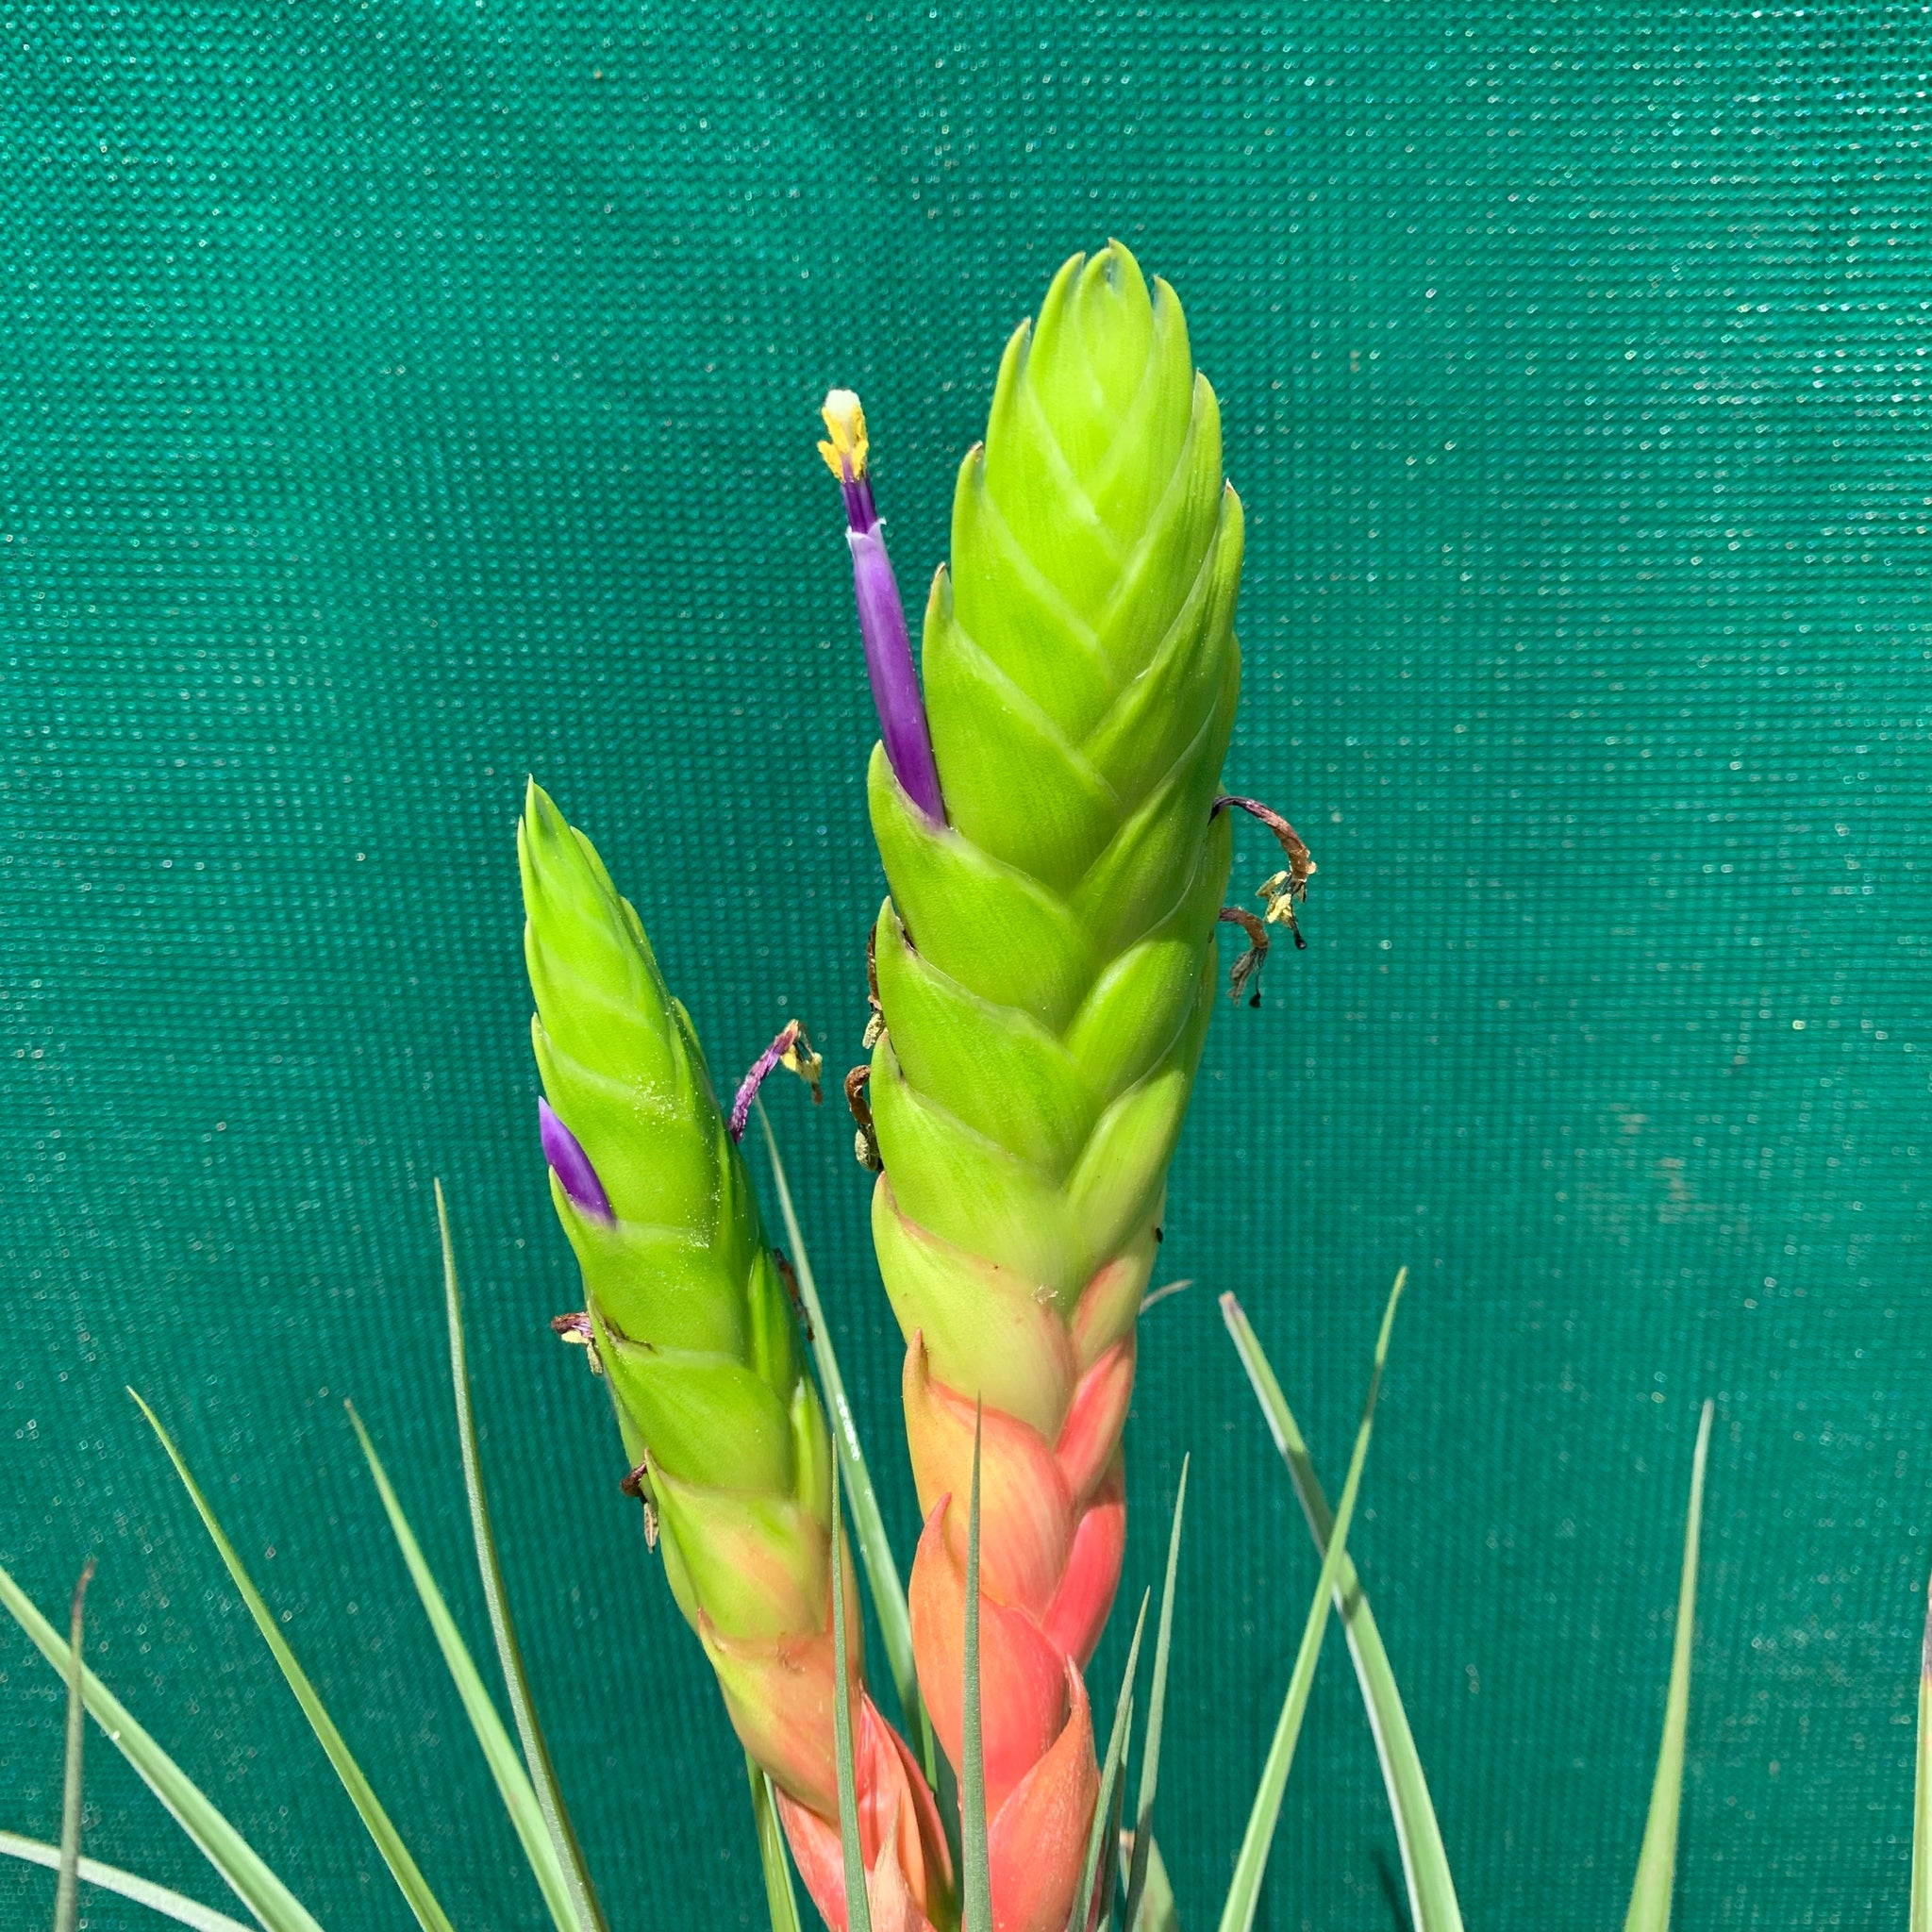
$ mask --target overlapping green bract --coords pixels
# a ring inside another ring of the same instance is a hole
[[[1066,1923],[1098,1781],[1078,1668],[1091,1655],[1118,1581],[1124,1518],[1118,1439],[1132,1389],[1135,1324],[1158,1241],[1166,1178],[1215,996],[1212,940],[1230,860],[1227,820],[1212,810],[1239,693],[1241,658],[1232,629],[1242,550],[1241,508],[1222,476],[1218,405],[1191,358],[1178,301],[1118,243],[1061,269],[1040,312],[1007,345],[984,443],[964,459],[954,500],[952,565],[934,580],[922,641],[925,691],[948,824],[924,816],[875,750],[869,777],[873,823],[891,891],[874,933],[883,1033],[872,1062],[872,1102],[883,1168],[873,1216],[882,1273],[908,1341],[908,1435],[927,1524],[909,1594],[922,1686],[939,1735],[958,1761],[959,1510],[974,1404],[985,1405],[985,1734],[995,1903],[1003,1927]]]

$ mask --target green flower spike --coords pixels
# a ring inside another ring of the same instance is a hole
[[[909,1589],[922,1690],[941,1742],[958,1763],[965,1498],[976,1402],[984,1402],[981,1693],[993,1899],[1002,1932],[1059,1931],[1073,1907],[1098,1779],[1080,1671],[1093,1651],[1117,1586],[1125,1525],[1120,1436],[1132,1391],[1137,1319],[1159,1237],[1166,1176],[1215,999],[1213,942],[1230,862],[1230,813],[1217,804],[1241,672],[1233,626],[1242,552],[1242,508],[1223,477],[1219,405],[1192,360],[1179,302],[1118,243],[1066,264],[1003,356],[985,442],[966,455],[954,496],[951,565],[935,577],[922,636],[924,696],[947,823],[919,809],[878,748],[869,773],[872,821],[891,891],[874,933],[882,1031],[872,1059],[869,1100],[881,1160],[873,1217],[880,1268],[908,1345],[905,1381],[909,1444],[926,1526]]]
[[[525,955],[537,1008],[532,1034],[544,1091],[541,1130],[557,1212],[581,1264],[587,1307],[558,1325],[589,1344],[613,1399],[626,1457],[678,1607],[700,1636],[744,1747],[772,1778],[799,1872],[830,1924],[846,1925],[834,1743],[835,1673],[830,1586],[832,1451],[819,1397],[804,1369],[787,1291],[763,1234],[748,1174],[713,1091],[689,1015],[666,989],[637,911],[618,893],[595,850],[532,782],[517,836],[526,914]],[[851,1666],[861,1840],[869,1888],[942,1925],[950,1921],[951,1871],[936,1807],[908,1751],[863,1692],[859,1658]]]

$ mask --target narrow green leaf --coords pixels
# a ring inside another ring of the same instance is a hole
[[[92,1671],[82,1668],[83,1692],[88,1710],[108,1737],[216,1871],[268,1932],[323,1932],[321,1927],[228,1821],[135,1720]],[[54,1668],[64,1675],[68,1668],[70,1648],[5,1569],[0,1567],[0,1602]]]
[[[567,1884],[525,1768],[440,1591],[367,1431],[352,1404],[344,1405],[376,1486],[394,1536],[463,1707],[558,1932],[579,1932]]]
[[[83,1565],[72,1598],[67,1672],[68,1692],[65,1725],[62,1810],[53,1932],[73,1932],[77,1913],[86,1712],[83,1689],[84,1617],[85,1595],[96,1564],[91,1556]]]
[[[1116,1703],[1079,1886],[1076,1891],[1066,1932],[1085,1932],[1091,1919],[1095,1885],[1108,1839],[1113,1794],[1123,1763],[1131,1728],[1131,1711],[1138,1659],[1151,1593],[1144,1591]]]
[[[770,1921],[770,1932],[801,1932],[801,1923],[792,1884],[789,1857],[776,1809],[774,1792],[767,1774],[747,1755],[746,1760]]]
[[[859,1835],[851,1715],[851,1687],[847,1618],[843,1579],[844,1563],[843,1517],[838,1464],[835,1457],[832,1485],[833,1532],[831,1558],[835,1659],[835,1703],[834,1724],[841,1833],[848,1932],[871,1932],[869,1902]]]
[[[1695,1601],[1703,1497],[1713,1403],[1705,1401],[1694,1453],[1682,1559],[1679,1594],[1664,1727],[1643,1840],[1625,1924],[1625,1932],[1667,1932],[1674,1887],[1691,1671]]]
[[[1395,1312],[1406,1283],[1406,1269],[1395,1278],[1378,1336],[1371,1379],[1333,1532],[1329,1539],[1282,1708],[1254,1803],[1221,1919],[1221,1932],[1251,1932],[1267,1859],[1314,1674],[1360,1485]]]
[[[861,1559],[902,1713],[930,1786],[939,1789],[940,1764],[936,1744],[918,1688],[906,1592],[878,1505],[782,1161],[769,1119],[760,1100],[755,1104],[764,1136],[791,1259],[811,1334],[811,1344],[849,1498]]]
[[[980,1669],[980,1495],[982,1411],[976,1403],[974,1446],[970,1496],[964,1636],[964,1696],[961,1777],[964,1815],[962,1826],[963,1932],[994,1932],[990,1889],[990,1861],[984,1780]]]
[[[1141,1907],[1145,1889],[1148,1857],[1153,1847],[1152,1816],[1156,1796],[1171,1644],[1174,1594],[1190,1457],[1184,1457],[1173,1519],[1158,1628],[1134,1832],[1135,1849],[1127,1882],[1124,1909],[1127,1932],[1141,1932],[1142,1922]]]
[[[1124,1771],[1101,1795],[1095,1809],[1105,1818],[1104,1842],[1118,1842],[1123,1835],[1120,1826],[1125,1785]],[[1099,1874],[1100,1890],[1095,1916],[1096,1932],[1112,1926],[1116,1885],[1113,1861],[1106,1861]],[[1130,1695],[1126,1716],[1126,1734],[1131,1737],[1134,1715],[1134,1700]]]
[[[1415,1742],[1389,1659],[1353,1561],[1344,1555],[1338,1573],[1335,1596],[1382,1770],[1400,1850],[1415,1932],[1462,1932],[1462,1922],[1447,1856]],[[1276,1446],[1286,1463],[1318,1550],[1326,1553],[1334,1520],[1308,1450],[1273,1371],[1235,1295],[1221,1296],[1223,1313]]]
[[[179,1893],[118,1868],[84,1857],[78,1859],[78,1877],[91,1886],[118,1894],[197,1932],[252,1932],[252,1928]],[[61,1847],[0,1830],[0,1856],[58,1871]]]
[[[173,1441],[140,1395],[129,1390],[170,1458],[244,1603],[408,1904],[425,1932],[453,1932],[450,1923],[299,1663]]]
[[[1917,1740],[1912,1867],[1908,1932],[1932,1932],[1932,1584],[1928,1584],[1927,1612],[1922,1643]]]
[[[475,1548],[495,1647],[532,1788],[568,1893],[577,1932],[607,1932],[605,1917],[564,1801],[538,1715],[510,1611],[491,1524],[480,1459],[462,1323],[460,1292],[446,1203],[440,1179],[434,1185],[441,1252],[452,1372],[460,1452]]]
[[[1178,1919],[1173,1889],[1157,1839],[1149,1838],[1148,1844],[1148,1862],[1141,1907],[1141,1922],[1146,1932],[1178,1932]],[[1137,1841],[1136,1833],[1122,1833],[1118,1862],[1124,1882]]]

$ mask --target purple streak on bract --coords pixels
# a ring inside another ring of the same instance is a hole
[[[583,1213],[607,1222],[614,1220],[608,1198],[591,1160],[579,1142],[550,1107],[546,1099],[540,1097],[539,1106],[541,1144],[547,1160],[568,1197]]]
[[[874,520],[869,529],[849,529],[847,540],[852,553],[856,597],[867,666],[887,756],[905,791],[930,819],[944,824],[945,816],[927,721],[900,596],[880,525]]]

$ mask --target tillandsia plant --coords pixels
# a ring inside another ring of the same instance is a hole
[[[1072,1908],[1100,1779],[1083,1676],[1115,1595],[1125,1534],[1121,1434],[1134,1380],[1136,1324],[1161,1235],[1166,1175],[1215,1000],[1213,941],[1230,865],[1230,815],[1218,785],[1241,687],[1234,618],[1242,559],[1242,507],[1223,476],[1219,405],[1192,360],[1179,301],[1117,243],[1060,269],[1035,323],[1017,328],[1002,360],[985,440],[964,458],[954,496],[951,561],[935,575],[923,625],[923,698],[876,524],[865,419],[849,391],[827,397],[824,454],[844,489],[866,656],[883,732],[869,771],[872,823],[891,890],[871,943],[877,1008],[860,1158],[880,1168],[872,1211],[878,1264],[908,1344],[903,1385],[908,1439],[925,1524],[909,1586],[921,1688],[948,1757],[960,1764],[966,1474],[983,1406],[982,1698],[993,1911],[1003,1929],[1059,1932]],[[1302,872],[1270,901],[1285,916],[1307,874],[1298,839]]]
[[[1217,403],[1192,363],[1178,301],[1119,244],[1068,262],[1003,357],[986,436],[959,469],[950,549],[925,607],[923,686],[883,531],[863,411],[850,391],[826,397],[822,452],[841,487],[863,649],[882,727],[869,773],[872,821],[890,890],[868,943],[871,1061],[847,1076],[883,1279],[907,1341],[901,1392],[924,1528],[902,1592],[775,1148],[767,1135],[792,1266],[770,1244],[739,1146],[764,1075],[784,1065],[818,1085],[819,1062],[796,1022],[783,1029],[723,1108],[689,1016],[666,988],[642,924],[584,837],[532,781],[518,829],[543,1149],[557,1214],[581,1266],[585,1307],[556,1323],[606,1380],[631,1495],[745,1748],[773,1932],[801,1932],[786,1849],[833,1932],[1174,1932],[1179,1921],[1153,1831],[1186,1473],[1174,1503],[1131,1811],[1125,1805],[1147,1596],[1100,1749],[1085,1674],[1121,1581],[1126,1506],[1121,1442],[1174,1151],[1215,998],[1217,923],[1246,933],[1229,991],[1252,996],[1274,924],[1290,930],[1314,862],[1286,819],[1219,786],[1240,689],[1241,505],[1223,478]],[[1384,1771],[1416,1932],[1462,1932],[1459,1905],[1413,1736],[1348,1542],[1402,1276],[1396,1277],[1343,1487],[1333,1509],[1255,1330],[1231,1294],[1222,1311],[1308,1522],[1320,1566],[1218,1924],[1250,1932],[1330,1611],[1341,1619]],[[605,1932],[606,1922],[536,1716],[492,1536],[471,1400],[454,1248],[438,1188],[458,1435],[476,1555],[515,1737],[502,1720],[358,1419],[352,1419],[401,1552],[557,1932]],[[81,1887],[104,1886],[200,1932],[241,1932],[237,1920],[81,1854],[81,1712],[91,1713],[267,1932],[323,1928],[83,1661],[79,1592],[66,1642],[2,1570],[0,1602],[70,1684],[61,1844],[0,1834],[0,1853],[56,1872],[56,1932],[73,1927]],[[1707,1403],[1694,1454],[1663,1737],[1625,1932],[1667,1932],[1689,1710],[1699,1524],[1712,1411]],[[146,1412],[244,1602],[421,1927],[455,1929],[332,1720],[175,1444]],[[840,1501],[843,1476],[908,1738],[868,1696]],[[1932,1605],[1922,1677],[1910,1925],[1932,1932]],[[1286,860],[1258,889],[1263,913],[1223,905],[1237,809],[1263,822]]]

